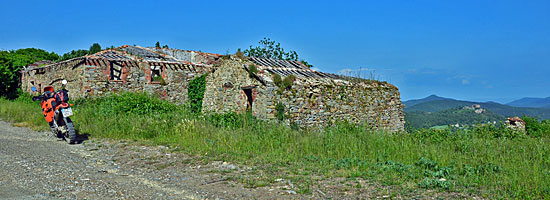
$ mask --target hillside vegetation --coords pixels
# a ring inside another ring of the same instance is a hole
[[[405,117],[406,123],[410,126],[416,128],[428,128],[436,126],[445,125],[453,125],[458,124],[459,126],[479,124],[486,124],[489,122],[500,122],[504,121],[504,117],[489,111],[486,111],[482,113],[477,113],[473,110],[458,108],[452,108],[454,109],[449,109],[431,113],[430,112],[418,111],[406,112]]]
[[[261,170],[256,178],[238,179],[250,187],[259,187],[273,183],[280,177],[293,181],[300,190],[296,192],[309,194],[311,186],[328,177],[345,177],[349,180],[368,180],[394,188],[389,195],[416,196],[427,191],[454,194],[463,194],[469,197],[536,199],[550,198],[550,123],[529,120],[527,134],[492,125],[476,126],[466,129],[456,129],[430,130],[418,129],[392,134],[370,130],[364,126],[344,122],[318,129],[294,129],[278,123],[260,121],[249,115],[227,114],[194,114],[185,106],[174,105],[150,96],[141,94],[126,93],[104,98],[75,101],[73,120],[80,134],[88,134],[93,138],[102,138],[132,140],[166,145],[190,155],[196,155],[195,159],[221,160],[256,166]],[[21,96],[15,101],[0,99],[0,118],[42,130],[48,129],[37,102],[30,102],[28,96]],[[366,187],[358,183],[349,187]]]
[[[478,104],[482,107],[496,114],[502,115],[503,117],[518,116],[524,116],[524,115],[536,117],[540,119],[550,119],[550,108],[533,108],[515,107],[501,104],[493,102],[477,102],[463,101],[451,99],[444,100],[440,100],[430,101],[419,103],[413,106],[407,106],[404,111],[407,112],[419,111],[430,112],[436,112],[455,108],[457,107],[470,106],[474,104]]]

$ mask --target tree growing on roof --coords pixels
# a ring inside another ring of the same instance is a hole
[[[92,47],[91,45],[89,49],[89,54],[94,54],[100,51],[101,51],[101,47],[98,43],[94,43],[93,45],[92,43]]]
[[[246,56],[253,57],[263,58],[276,59],[287,60],[298,61],[298,56],[297,52],[292,50],[287,52],[282,48],[280,43],[264,37],[264,39],[259,41],[259,46],[254,46],[250,45],[249,49],[244,50],[243,52]],[[303,60],[303,59],[299,61],[310,68],[314,66]]]

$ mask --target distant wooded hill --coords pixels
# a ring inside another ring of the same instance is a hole
[[[525,107],[544,108],[550,108],[550,97],[542,98],[537,98],[527,97],[517,100],[516,100],[506,104],[506,105],[518,107]]]
[[[503,116],[494,113],[489,111],[486,111],[482,113],[477,113],[473,110],[458,108],[453,108],[445,110],[442,111],[434,112],[414,111],[405,113],[405,118],[407,122],[411,127],[418,128],[428,128],[436,126],[445,125],[453,125],[458,124],[459,126],[477,124],[483,124],[487,123],[500,122],[504,120]]]
[[[528,116],[535,117],[539,119],[550,119],[550,108],[539,108],[517,107],[501,104],[494,102],[480,102],[464,101],[432,95],[423,99],[413,100],[402,102],[406,105],[405,112],[405,120],[408,121],[409,125],[416,128],[426,128],[434,126],[455,124],[457,123],[461,125],[465,124],[484,123],[488,121],[504,121],[506,117],[519,116]],[[471,106],[475,104],[479,105],[487,112],[480,113],[476,113],[472,110],[462,111],[464,106]]]

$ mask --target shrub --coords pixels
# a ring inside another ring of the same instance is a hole
[[[273,74],[272,78],[275,85],[276,85],[281,88],[282,86],[282,80],[281,76],[277,74]]]
[[[291,88],[293,84],[296,79],[296,77],[295,76],[291,74],[292,75],[287,76],[283,79],[281,79],[281,76],[277,74],[273,74],[273,76],[272,76],[274,84],[278,86],[281,90],[285,89],[289,89]]]
[[[528,135],[538,137],[545,135],[550,135],[550,121],[548,120],[544,120],[540,123],[536,118],[525,116],[521,118],[525,121],[526,124],[525,127]]]
[[[188,90],[189,106],[191,111],[196,113],[200,113],[202,110],[202,100],[203,100],[206,87],[206,78],[207,74],[204,74],[190,81],[188,86]]]
[[[282,81],[282,86],[284,87],[281,87],[285,89],[289,89],[291,88],[293,84],[296,79],[296,77],[295,76],[291,74],[291,75],[285,77]]]
[[[451,185],[451,183],[443,179],[431,178],[426,177],[424,180],[419,183],[419,187],[428,189],[435,188],[450,189]]]
[[[235,54],[236,56],[242,60],[244,60],[245,59],[244,54],[241,50],[240,47]]]
[[[277,112],[276,117],[277,115],[277,119],[281,121],[285,119],[285,105],[283,103],[279,102],[278,102],[276,106],[275,107],[275,108]]]
[[[416,165],[423,169],[434,170],[436,170],[438,168],[438,164],[437,162],[430,159],[428,158],[422,157],[414,164]]]
[[[253,78],[258,72],[257,66],[253,64],[248,67],[248,71],[250,78]]]

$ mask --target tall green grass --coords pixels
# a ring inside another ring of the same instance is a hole
[[[20,97],[13,100],[9,100],[0,97],[0,118],[6,121],[15,123],[19,126],[25,126],[38,131],[49,130],[49,127],[42,114],[42,111],[39,102],[33,102],[31,96],[25,93],[18,96]]]
[[[158,144],[174,146],[191,155],[202,155],[208,158],[228,160],[245,164],[270,166],[276,171],[280,169],[295,173],[315,174],[329,177],[340,176],[352,178],[361,177],[379,182],[385,185],[394,185],[405,191],[423,190],[427,188],[445,191],[455,191],[495,198],[550,198],[550,133],[539,132],[535,135],[528,135],[499,126],[478,126],[467,129],[421,130],[393,134],[375,131],[370,131],[367,127],[343,122],[319,129],[296,130],[280,124],[260,121],[249,115],[225,114],[208,114],[198,115],[191,112],[184,106],[179,106],[142,94],[127,93],[99,99],[75,101],[73,120],[80,134],[89,134],[94,137],[148,141]],[[38,106],[33,102],[0,100],[0,117],[14,121],[35,124],[38,118],[43,119]],[[21,114],[16,110],[20,110],[28,114]]]

